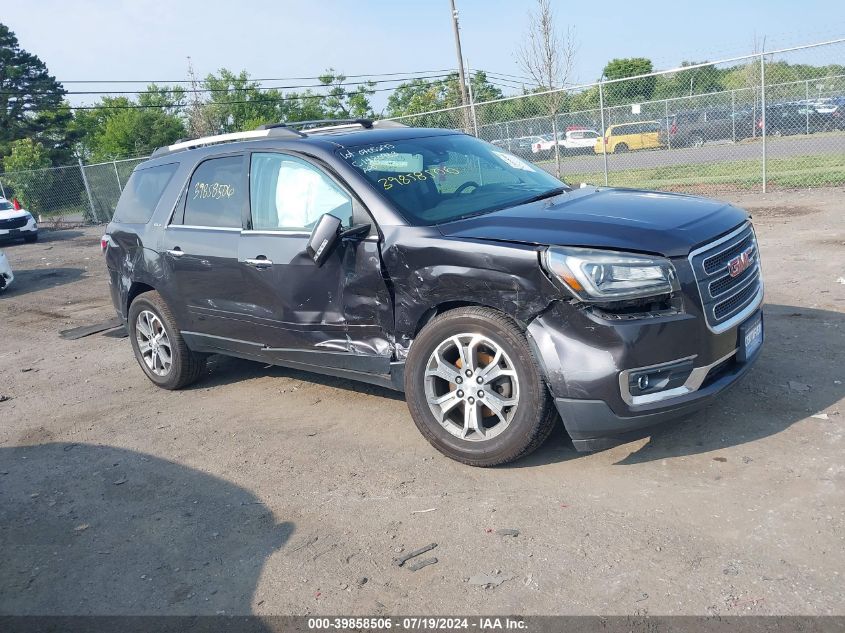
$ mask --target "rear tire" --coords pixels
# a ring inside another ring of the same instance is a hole
[[[487,308],[465,307],[443,313],[427,324],[412,345],[406,362],[405,381],[406,398],[414,422],[425,438],[444,455],[468,465],[486,467],[510,462],[529,454],[541,445],[553,430],[557,416],[541,373],[524,334],[514,321],[502,314]]]
[[[130,305],[127,325],[129,336],[136,359],[147,377],[157,386],[170,390],[180,389],[196,381],[206,369],[206,355],[193,352],[187,346],[176,325],[176,321],[163,298],[156,291],[150,291],[137,296]]]
[[[628,152],[629,148],[626,143],[620,143],[615,146],[613,153],[617,154],[620,153],[624,153]]]

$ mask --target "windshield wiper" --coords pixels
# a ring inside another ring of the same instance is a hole
[[[518,203],[519,204],[526,204],[534,202],[553,197],[557,195],[571,191],[570,187],[558,187],[554,188],[542,193],[529,198]]]

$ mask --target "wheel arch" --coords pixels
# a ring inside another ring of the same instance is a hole
[[[437,316],[444,313],[458,308],[469,307],[476,307],[490,309],[506,317],[512,321],[525,333],[527,325],[501,309],[501,307],[488,303],[473,301],[468,301],[454,300],[452,301],[445,301],[433,306],[421,314],[414,330],[415,338],[423,329],[423,328]]]
[[[144,282],[135,281],[131,283],[128,291],[125,306],[125,314],[127,314],[132,303],[139,295],[156,290],[154,287]]]

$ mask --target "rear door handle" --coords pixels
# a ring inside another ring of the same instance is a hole
[[[172,249],[168,249],[166,252],[170,255],[177,258],[181,257],[185,254],[184,251],[182,251],[180,247],[177,246]]]
[[[273,266],[273,262],[264,256],[258,256],[257,258],[251,259],[246,259],[245,263],[258,269],[262,269],[269,268]]]

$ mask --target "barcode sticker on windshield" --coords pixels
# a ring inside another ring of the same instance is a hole
[[[535,171],[534,167],[525,161],[513,155],[502,152],[493,151],[492,153],[511,167],[527,171]]]

